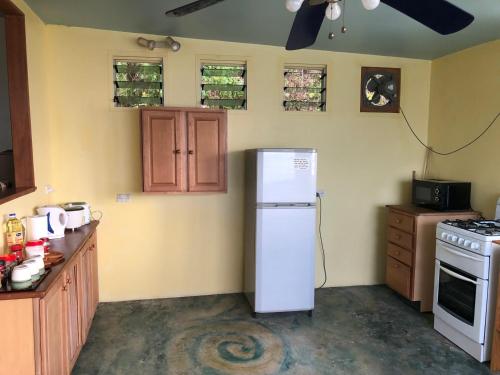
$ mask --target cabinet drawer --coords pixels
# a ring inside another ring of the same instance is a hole
[[[408,250],[413,250],[413,237],[412,235],[397,229],[390,227],[388,229],[388,241],[399,246]]]
[[[387,254],[388,255],[409,266],[413,265],[412,264],[412,253],[409,251],[402,248],[391,243],[388,243]]]
[[[411,294],[411,271],[409,267],[398,261],[388,256],[386,266],[386,283],[389,287],[410,300]]]
[[[389,214],[388,222],[389,226],[391,226],[402,230],[409,233],[413,233],[414,231],[414,219],[413,217],[402,214],[400,214],[394,211],[390,211]]]

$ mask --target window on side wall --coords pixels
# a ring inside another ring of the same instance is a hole
[[[220,62],[203,62],[201,65],[201,106],[209,108],[240,110],[247,110],[247,67],[245,62],[224,63]]]
[[[163,63],[162,59],[123,59],[117,58],[113,60],[114,99],[115,107],[130,107],[159,106],[163,105],[164,101],[163,68]]]
[[[286,66],[284,70],[284,92],[283,107],[287,111],[321,112],[326,110],[326,80],[327,74],[325,66],[321,67],[293,66]]]

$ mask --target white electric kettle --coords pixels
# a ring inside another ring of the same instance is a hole
[[[44,206],[37,208],[38,215],[47,215],[48,225],[48,237],[51,239],[64,237],[64,233],[68,219],[68,217],[64,209],[58,206]]]

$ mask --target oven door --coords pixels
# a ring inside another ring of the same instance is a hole
[[[476,342],[480,343],[484,343],[485,335],[485,326],[487,302],[488,281],[472,275],[453,265],[436,259],[433,311],[436,316],[449,325]]]

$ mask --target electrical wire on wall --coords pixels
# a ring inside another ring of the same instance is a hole
[[[442,152],[434,150],[433,148],[425,144],[418,136],[410,124],[402,108],[400,107],[401,113],[408,127],[414,136],[422,146],[426,148],[429,154],[432,153],[442,156],[446,156],[451,155],[460,151],[470,146],[480,139],[495,123],[500,116],[500,112],[497,113],[487,127],[475,138],[464,145],[453,150],[448,152]],[[426,155],[426,160],[425,162],[427,165],[424,165],[424,172],[427,173],[426,168],[428,169],[428,157]]]
[[[324,280],[323,282],[317,289],[323,288],[325,285],[327,281],[326,259],[322,234],[322,200],[321,196],[318,192],[317,195],[318,199],[319,197],[319,223],[318,228],[320,241],[322,260],[323,269],[324,273]]]

